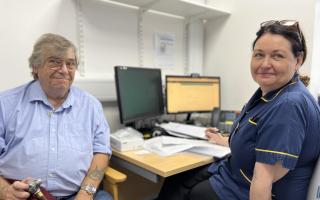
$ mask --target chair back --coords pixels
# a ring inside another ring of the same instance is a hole
[[[320,200],[320,160],[319,158],[314,169],[314,171],[309,185],[307,197],[307,200]]]

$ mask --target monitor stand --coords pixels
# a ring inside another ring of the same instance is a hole
[[[190,119],[191,118],[191,114],[193,113],[189,113],[188,112],[187,117],[185,121],[186,124],[194,124],[195,123],[194,120]]]

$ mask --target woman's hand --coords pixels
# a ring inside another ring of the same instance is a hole
[[[208,139],[208,141],[212,143],[221,145],[225,146],[229,146],[228,141],[229,138],[227,137],[222,136],[218,129],[215,127],[211,128],[209,128],[205,130],[205,134]]]

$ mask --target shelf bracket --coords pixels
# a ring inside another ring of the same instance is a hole
[[[77,24],[78,40],[78,56],[79,54],[78,63],[78,69],[80,76],[84,77],[85,75],[85,67],[84,58],[85,54],[84,49],[85,49],[84,44],[84,29],[83,16],[83,12],[82,7],[81,0],[76,0],[76,20]]]
[[[145,11],[143,9],[139,9],[138,13],[137,30],[137,39],[138,45],[137,43],[138,49],[138,62],[139,66],[143,67],[144,65],[144,49],[143,32],[143,16]]]
[[[145,12],[146,12],[155,4],[161,0],[154,0],[144,5],[139,8],[138,15],[138,28],[137,32],[138,41],[138,60],[139,66],[144,67],[144,49],[143,32],[143,19]]]

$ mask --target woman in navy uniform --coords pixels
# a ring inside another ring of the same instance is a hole
[[[320,151],[320,112],[317,103],[308,91],[304,84],[308,79],[299,75],[298,70],[305,61],[307,54],[305,39],[297,21],[290,20],[272,21],[263,22],[253,43],[253,49],[251,61],[251,73],[254,81],[259,84],[259,88],[244,107],[234,124],[229,138],[222,137],[216,128],[209,128],[206,132],[209,141],[231,147],[231,157],[215,162],[211,165],[166,178],[158,198],[160,200],[182,199],[195,200],[220,200],[268,200],[272,199],[281,200],[305,200],[310,179]]]

